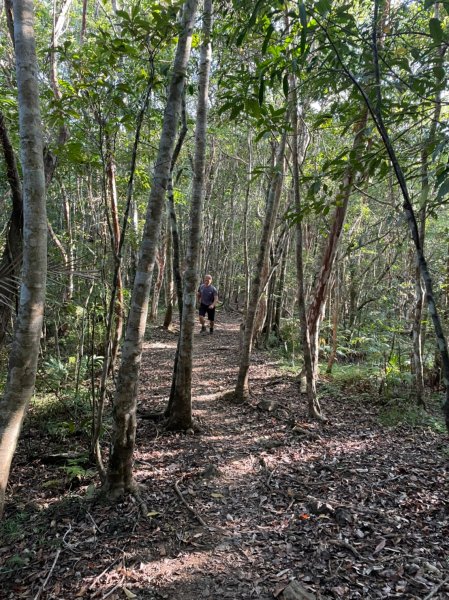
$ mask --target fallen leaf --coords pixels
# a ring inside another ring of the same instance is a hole
[[[386,539],[384,538],[383,537],[376,547],[373,553],[374,554],[376,554],[382,551],[385,547],[386,543]]]

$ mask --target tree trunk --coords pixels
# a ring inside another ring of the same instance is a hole
[[[425,402],[424,397],[425,393],[423,360],[422,355],[423,344],[422,327],[422,315],[424,307],[424,295],[419,266],[417,263],[415,269],[415,300],[413,324],[413,368],[415,381],[416,397],[417,406],[425,406]],[[429,194],[429,155],[435,139],[436,127],[440,119],[441,109],[441,93],[439,90],[436,94],[433,116],[428,136],[425,142],[421,157],[421,206],[419,214],[419,235],[421,246],[424,250],[428,194]],[[445,47],[441,46],[438,49],[439,60],[442,61],[445,51]],[[434,9],[436,18],[439,18],[439,5],[437,2]]]
[[[166,233],[164,229],[162,233],[158,250],[156,255],[157,273],[153,288],[153,292],[150,315],[150,322],[156,322],[158,313],[159,299],[164,280],[166,264]],[[164,228],[165,226],[165,219],[164,221]]]
[[[120,224],[118,212],[118,204],[116,180],[116,169],[114,155],[114,144],[109,133],[105,133],[106,141],[106,168],[107,194],[109,198],[109,203],[111,219],[111,242],[115,265],[118,260],[121,239]],[[122,337],[124,317],[124,303],[122,279],[120,266],[116,274],[115,301],[114,311],[115,319],[115,325],[110,358],[111,362],[111,368],[113,368],[116,361],[120,341]],[[109,345],[109,339],[105,342]]]
[[[378,30],[381,20],[379,16],[379,1],[375,0],[374,9],[374,23],[372,39],[373,57],[376,80],[376,104],[374,105],[361,85],[344,63],[330,37],[328,38],[341,65],[348,77],[360,92],[383,142],[387,152],[400,188],[403,200],[403,209],[415,248],[417,262],[424,283],[428,308],[433,324],[439,352],[441,357],[445,390],[445,401],[443,405],[446,427],[449,432],[449,356],[447,343],[434,296],[432,279],[427,264],[419,236],[419,230],[404,174],[384,123],[382,113],[382,101],[381,84],[378,53]]]
[[[262,287],[262,276],[263,268],[266,263],[269,247],[269,242],[271,238],[279,206],[285,167],[285,157],[286,135],[284,132],[279,145],[275,165],[272,173],[266,207],[266,211],[257,263],[251,287],[250,298],[246,319],[240,361],[239,371],[234,396],[234,402],[241,403],[249,398],[249,385],[248,378],[253,339],[253,334],[257,307]]]
[[[321,413],[316,391],[316,371],[314,367],[313,352],[310,337],[310,324],[307,317],[306,308],[306,301],[304,287],[303,244],[302,222],[301,215],[302,206],[299,185],[299,167],[304,160],[308,142],[304,121],[299,129],[296,87],[296,77],[291,75],[291,121],[293,133],[292,140],[292,164],[293,180],[294,202],[297,215],[296,230],[296,259],[297,281],[297,293],[300,321],[300,330],[306,380],[308,411],[309,416],[313,418],[321,418]],[[298,142],[300,137],[300,145]]]
[[[273,325],[273,330],[279,339],[281,339],[281,321],[284,301],[285,289],[285,283],[288,259],[289,258],[290,242],[290,234],[289,234],[286,242],[286,246],[283,253],[280,272],[275,304],[274,320]]]
[[[112,497],[117,497],[128,491],[135,491],[135,483],[133,479],[132,460],[135,442],[138,383],[142,349],[146,325],[151,279],[159,235],[166,188],[168,183],[181,105],[182,92],[185,82],[187,64],[189,59],[194,22],[198,0],[185,0],[182,26],[180,32],[164,118],[159,148],[154,170],[153,181],[147,211],[138,265],[133,288],[131,303],[121,361],[113,403],[113,419],[112,446],[107,474],[106,489]]]
[[[173,269],[173,261],[172,238],[169,221],[167,216],[166,233],[166,266],[165,289],[165,314],[163,324],[164,329],[169,329],[171,325],[173,314],[174,292]]]
[[[346,168],[337,198],[338,205],[335,210],[332,224],[322,258],[320,271],[314,288],[313,295],[309,308],[307,318],[310,338],[313,347],[318,344],[320,321],[327,295],[328,286],[346,215],[349,201],[357,173],[351,160]],[[352,149],[357,161],[363,151],[368,112],[365,107],[355,128],[355,136]],[[314,363],[314,371],[316,372],[319,365],[315,364],[318,351],[317,346],[312,356]]]
[[[334,299],[332,315],[332,323],[331,346],[331,351],[329,357],[327,366],[326,373],[331,374],[332,372],[333,365],[335,361],[337,352],[338,331],[339,305],[339,284],[338,273],[337,271],[333,288],[334,288]]]
[[[9,361],[9,369],[5,392],[0,403],[0,516],[3,512],[6,486],[8,481],[11,463],[27,408],[34,390],[40,337],[42,329],[45,298],[47,262],[47,228],[43,150],[35,46],[33,0],[14,0],[14,27],[19,113],[19,124],[23,178],[23,270],[19,309]]]
[[[5,161],[8,182],[11,190],[12,202],[12,211],[7,230],[5,245],[0,263],[0,348],[4,343],[6,334],[10,326],[12,314],[17,301],[19,280],[22,262],[22,231],[23,221],[22,190],[14,152],[8,134],[3,114],[0,112],[0,141]]]
[[[186,259],[186,268],[184,278],[184,288],[182,318],[179,346],[179,355],[177,369],[175,390],[168,417],[167,428],[173,430],[185,430],[192,426],[191,385],[192,367],[193,338],[198,280],[198,265],[200,250],[202,209],[204,193],[207,129],[207,110],[209,83],[209,77],[211,62],[211,44],[212,0],[204,0],[203,23],[202,33],[203,37],[200,55],[198,101],[196,120],[195,143],[194,175],[192,191],[189,244]]]

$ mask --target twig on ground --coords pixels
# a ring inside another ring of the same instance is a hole
[[[52,565],[43,584],[37,593],[34,598],[34,600],[38,600],[42,592],[44,591],[47,584],[53,572],[61,552],[61,549],[58,549],[57,551]]]
[[[86,513],[88,517],[91,521],[96,531],[103,534],[104,532],[104,530],[103,530],[99,527],[98,526],[93,518],[89,512],[87,511]]]
[[[336,545],[338,545],[347,549],[351,551],[355,557],[362,561],[369,562],[374,562],[374,560],[373,559],[369,557],[365,557],[360,554],[356,548],[344,540],[333,539],[329,541]]]
[[[74,544],[66,542],[66,538],[68,534],[72,531],[72,527],[70,523],[69,526],[62,539],[62,543],[64,546],[66,548],[75,554],[82,554],[82,550],[77,550],[76,548],[81,542]]]
[[[427,596],[425,596],[424,600],[429,600],[435,596],[438,592],[445,584],[449,582],[449,574],[446,578],[437,585],[435,587]]]
[[[105,594],[103,595],[101,600],[104,600],[114,593],[117,589],[121,587],[124,581],[125,577],[123,576],[120,582],[116,585],[109,591]]]
[[[118,561],[123,559],[123,556],[119,556],[121,557],[118,557],[103,570],[92,582],[89,587],[89,589],[92,589],[96,584],[108,570],[118,562]]]
[[[210,530],[211,528],[202,518],[188,503],[185,499],[180,489],[179,488],[179,483],[182,479],[181,477],[181,480],[175,482],[174,486],[177,494],[182,502],[186,507],[195,517],[203,527]]]
[[[277,466],[275,466],[270,473],[270,474],[267,480],[267,486],[270,487],[271,487],[271,480],[274,474],[277,469]]]
[[[138,491],[136,490],[135,490],[132,495],[133,495],[137,502],[138,509],[140,513],[143,517],[146,517],[148,513],[148,509],[147,505],[140,495]]]

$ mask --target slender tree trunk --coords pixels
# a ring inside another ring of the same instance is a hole
[[[245,195],[245,199],[243,219],[243,242],[244,264],[245,286],[245,297],[244,314],[246,319],[248,312],[250,297],[250,270],[249,261],[248,238],[248,225],[249,203],[249,198],[251,186],[252,170],[252,143],[250,133],[248,133],[248,162],[247,177]]]
[[[328,361],[326,372],[331,375],[332,369],[335,361],[337,352],[338,330],[338,322],[340,306],[339,303],[339,284],[338,271],[335,276],[334,289],[334,300],[332,314],[332,329],[331,346],[331,350]]]
[[[279,145],[275,165],[272,173],[266,207],[266,212],[260,244],[258,259],[251,287],[250,298],[243,336],[239,371],[234,396],[234,402],[241,403],[249,398],[249,384],[248,379],[255,321],[257,307],[262,287],[262,273],[267,257],[269,249],[269,242],[271,238],[279,206],[285,167],[285,157],[286,135],[284,132]]]
[[[118,202],[116,180],[116,168],[114,156],[114,144],[109,133],[106,133],[106,168],[107,194],[109,201],[111,228],[111,241],[114,258],[114,262],[117,264],[121,240],[120,223],[118,211]],[[117,278],[115,290],[115,304],[114,309],[115,321],[115,325],[112,342],[111,355],[110,359],[112,369],[116,361],[119,347],[123,332],[124,314],[124,302],[121,269],[119,268],[117,274]],[[110,340],[106,340],[107,345]]]
[[[425,406],[425,397],[424,372],[422,352],[423,347],[422,324],[422,317],[424,306],[424,296],[419,265],[415,264],[415,300],[413,324],[412,330],[413,334],[413,368],[415,380],[416,400],[418,406]],[[425,142],[421,157],[421,207],[419,213],[419,235],[421,246],[424,249],[428,196],[429,192],[429,155],[435,138],[437,122],[439,122],[441,111],[441,93],[439,90],[436,94],[433,116],[428,136]],[[442,61],[446,50],[441,45],[438,49],[438,58]],[[439,19],[439,3],[435,3],[435,17]]]
[[[150,319],[152,322],[156,322],[158,313],[159,300],[160,294],[164,280],[166,264],[166,235],[165,230],[162,233],[158,250],[156,255],[157,273],[153,287],[153,292],[150,315]],[[165,226],[165,219],[164,221],[164,228]]]
[[[173,313],[174,295],[173,265],[173,259],[172,238],[169,221],[167,215],[166,234],[166,266],[165,289],[165,313],[163,325],[164,329],[169,329],[172,322]]]
[[[286,245],[283,253],[277,292],[276,296],[273,329],[279,339],[281,339],[281,322],[283,306],[285,298],[285,283],[290,246],[290,233],[287,238]]]
[[[349,201],[357,174],[356,169],[350,160],[346,168],[337,198],[338,205],[335,210],[331,227],[322,258],[320,271],[314,289],[307,316],[310,338],[312,345],[312,354],[314,362],[314,371],[317,372],[316,359],[318,352],[317,348],[321,316],[323,312],[323,308],[326,301],[328,286],[346,215]],[[368,115],[368,111],[365,107],[355,128],[355,135],[352,150],[356,157],[360,157],[364,147],[365,131]]]
[[[292,140],[292,161],[293,183],[295,210],[298,216],[296,227],[296,259],[297,281],[297,293],[300,321],[300,330],[306,380],[306,385],[309,416],[313,418],[322,417],[316,391],[316,372],[314,365],[310,335],[310,326],[306,311],[306,301],[304,287],[303,244],[302,222],[301,215],[302,207],[299,184],[299,167],[304,160],[308,142],[304,122],[303,122],[300,130],[298,122],[298,106],[296,88],[296,77],[291,76],[291,121],[293,133]],[[300,137],[300,146],[298,142]]]
[[[138,151],[143,121],[150,99],[153,81],[153,73],[151,73],[149,82],[143,100],[141,108],[137,116],[134,140],[129,172],[126,196],[126,204],[120,236],[120,242],[116,258],[111,294],[107,314],[107,322],[103,366],[97,397],[92,410],[93,418],[90,453],[97,465],[103,483],[106,478],[106,472],[101,455],[100,436],[103,418],[104,402],[106,391],[106,385],[111,363],[111,343],[112,329],[118,279],[121,269],[123,249],[129,222],[129,216],[132,209],[134,184]]]
[[[379,17],[379,0],[375,0],[374,7],[374,23],[372,39],[374,66],[376,81],[376,104],[372,102],[364,89],[342,60],[340,54],[326,31],[328,38],[341,65],[348,77],[357,88],[362,96],[365,103],[368,108],[374,123],[381,137],[389,157],[402,194],[403,202],[403,209],[415,248],[417,261],[424,284],[428,308],[433,324],[439,352],[441,357],[445,390],[445,401],[443,405],[446,425],[449,432],[449,356],[446,338],[443,329],[433,291],[433,284],[419,237],[419,230],[404,173],[400,165],[383,120],[382,111],[382,98],[381,83],[378,54],[378,31],[381,21]]]
[[[3,114],[0,112],[0,144],[2,148],[5,161],[8,182],[11,190],[12,202],[12,211],[7,230],[4,250],[0,262],[0,348],[4,343],[6,334],[11,323],[11,319],[17,299],[20,273],[22,262],[22,235],[23,215],[21,182],[18,173],[15,155],[8,134]]]
[[[191,385],[193,338],[198,278],[198,264],[200,251],[202,210],[205,187],[206,142],[207,138],[207,110],[211,56],[212,0],[204,0],[202,39],[199,73],[198,103],[196,119],[194,173],[192,192],[189,242],[184,279],[184,291],[182,317],[175,391],[168,418],[167,428],[173,430],[188,429],[192,424]]]
[[[67,247],[67,251],[68,263],[66,264],[67,272],[67,285],[64,291],[63,302],[68,304],[72,299],[74,288],[74,271],[75,249],[73,237],[72,221],[71,216],[71,211],[69,199],[67,192],[61,181],[60,186],[63,203],[63,208],[67,234],[68,238]]]
[[[26,411],[34,389],[40,338],[42,328],[45,297],[47,260],[47,229],[43,151],[35,46],[33,2],[29,0],[14,0],[14,29],[19,112],[19,123],[23,180],[23,271],[19,309],[9,361],[9,369],[5,392],[0,402],[0,516],[3,512],[6,486],[8,481],[11,463]]]
[[[126,492],[135,490],[135,483],[133,479],[132,460],[135,443],[138,383],[142,349],[146,325],[151,280],[159,234],[165,194],[168,182],[181,104],[182,91],[184,87],[187,65],[190,54],[192,34],[197,5],[197,0],[185,0],[183,18],[164,117],[159,149],[154,171],[152,187],[148,205],[138,265],[134,283],[130,310],[113,404],[114,422],[112,436],[112,446],[108,468],[106,487],[111,497],[119,496]]]

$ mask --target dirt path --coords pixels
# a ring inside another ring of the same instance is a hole
[[[293,578],[318,599],[393,598],[413,599],[449,597],[449,585],[445,584],[449,555],[448,523],[447,437],[430,429],[381,428],[377,406],[321,386],[323,409],[333,419],[319,426],[307,421],[294,378],[282,371],[267,353],[255,353],[251,370],[252,396],[250,405],[232,406],[221,399],[222,393],[234,386],[238,362],[238,322],[222,315],[215,334],[195,335],[193,412],[201,427],[200,435],[168,434],[144,418],[139,422],[135,470],[149,514],[143,519],[134,500],[112,507],[86,502],[89,481],[85,478],[78,490],[54,489],[48,485],[56,473],[26,459],[35,440],[22,442],[13,479],[15,505],[9,508],[9,518],[20,522],[21,533],[15,544],[0,542],[4,598],[34,598],[41,589],[40,598],[125,598],[185,600],[209,599],[282,598],[282,591]],[[170,372],[176,344],[175,334],[155,328],[142,360],[141,411],[163,409],[170,384]],[[28,557],[28,564],[11,566],[11,556]],[[50,579],[42,591],[47,574]]]

